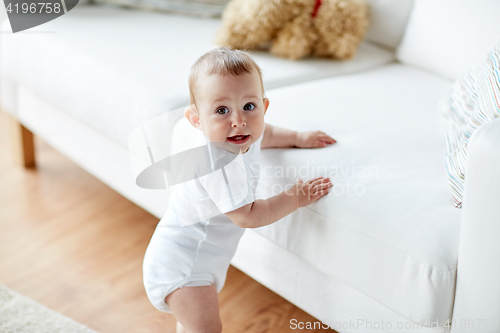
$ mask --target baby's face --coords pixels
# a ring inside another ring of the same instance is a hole
[[[228,142],[238,145],[241,153],[245,153],[253,143],[259,139],[264,129],[264,115],[267,110],[269,102],[267,98],[263,98],[260,79],[256,70],[252,69],[251,73],[224,76],[217,74],[201,74],[198,79],[195,92],[196,96],[196,106],[199,117],[199,126],[193,125],[202,130],[210,142]]]

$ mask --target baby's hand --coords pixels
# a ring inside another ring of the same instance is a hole
[[[323,132],[319,131],[314,131],[310,132],[298,132],[295,146],[301,148],[317,148],[324,147],[328,144],[334,144],[336,141],[328,135]]]
[[[308,205],[316,201],[325,195],[329,193],[329,189],[333,186],[329,178],[317,177],[319,178],[312,179],[304,183],[300,178],[290,189],[286,191],[287,194],[296,195],[298,199],[299,207],[303,207]]]

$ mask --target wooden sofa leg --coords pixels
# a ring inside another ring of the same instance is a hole
[[[24,127],[15,117],[9,116],[10,120],[10,124],[12,136],[12,148],[14,155],[15,162],[26,168],[36,168],[35,160],[35,156],[34,137],[33,133]]]

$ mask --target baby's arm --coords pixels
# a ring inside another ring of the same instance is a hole
[[[284,148],[295,147],[298,132],[282,128],[266,123],[264,135],[261,144],[261,149],[270,148]]]
[[[305,132],[298,132],[274,126],[267,123],[266,122],[264,135],[261,144],[261,149],[270,148],[289,148],[293,147],[304,148],[315,148],[324,147],[328,144],[332,144],[336,142],[335,140],[323,132],[319,131]]]
[[[236,210],[225,213],[234,223],[243,228],[256,228],[271,224],[277,221],[296,210],[297,208],[306,206],[316,201],[328,193],[332,185],[329,178],[324,179],[320,177],[308,181],[304,183],[299,179],[291,188],[265,200],[257,200]]]

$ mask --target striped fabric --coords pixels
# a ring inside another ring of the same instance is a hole
[[[162,11],[181,14],[185,14],[204,17],[220,17],[225,7],[230,0],[94,0],[96,3],[122,6],[132,8]]]
[[[447,121],[447,141],[446,168],[456,208],[461,208],[463,199],[466,169],[467,149],[469,139],[474,132],[481,126],[500,116],[500,42],[479,65],[471,69],[467,75],[460,80],[455,82],[447,99],[442,101],[439,106]]]

